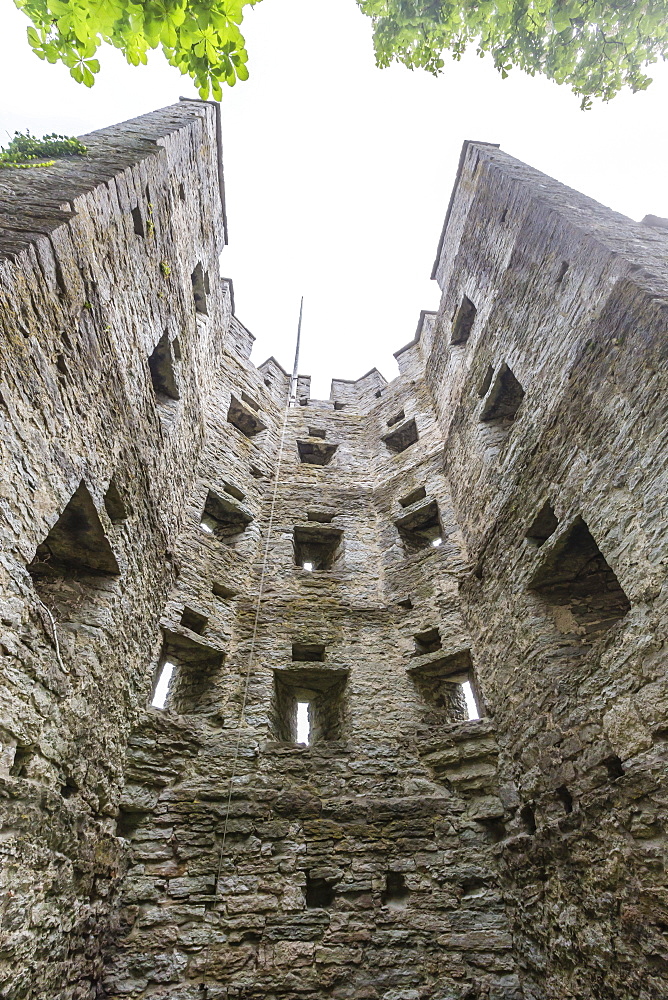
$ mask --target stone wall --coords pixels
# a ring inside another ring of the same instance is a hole
[[[222,247],[214,113],[204,105],[188,103],[84,138],[90,155],[43,169],[1,172],[0,195],[1,422],[2,501],[0,505],[1,653],[0,719],[2,820],[1,859],[3,944],[0,953],[0,993],[6,997],[93,997],[123,850],[114,833],[126,738],[141,714],[151,683],[150,668],[165,600],[178,572],[174,541],[180,531],[202,448],[204,415],[213,386],[210,358],[222,350],[230,299],[218,276],[217,260]],[[199,262],[208,270],[214,323],[195,314],[191,274]],[[153,378],[148,361],[165,335],[172,355],[172,399]],[[108,550],[106,561],[95,562],[95,554]]]
[[[256,368],[249,360],[254,338],[234,314],[233,287],[217,270],[225,229],[214,108],[191,101],[86,138],[89,157],[0,178],[3,452],[0,737],[3,881],[0,992],[10,1000],[189,1000],[269,997],[275,1000],[514,1000],[663,997],[666,987],[663,774],[666,723],[662,625],[666,231],[630,223],[485,144],[466,144],[434,269],[444,295],[438,313],[422,313],[414,339],[397,353],[401,375],[389,384],[375,368],[357,381],[334,380],[329,401],[310,400],[310,379],[300,375],[289,407],[290,378],[273,357]],[[306,743],[297,727],[303,710],[311,729]]]
[[[668,275],[665,234],[632,223],[488,147],[470,145],[467,152],[437,268],[444,293],[425,369],[448,433],[445,458],[456,517],[464,535],[472,569],[461,585],[462,611],[473,640],[481,681],[501,747],[500,774],[518,790],[499,856],[527,997],[661,997],[666,991],[664,794],[666,770],[665,591],[665,370]],[[514,417],[487,414],[499,371],[505,362],[525,392]],[[456,312],[465,293],[478,311],[467,343],[452,345]]]

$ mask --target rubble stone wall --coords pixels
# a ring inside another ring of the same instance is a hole
[[[527,997],[661,997],[666,990],[664,797],[666,770],[665,576],[666,550],[664,513],[666,396],[667,240],[661,232],[634,224],[490,148],[470,146],[458,190],[468,194],[465,207],[455,195],[451,219],[466,218],[445,235],[439,269],[443,298],[426,372],[447,432],[445,460],[457,524],[462,528],[471,569],[461,586],[462,614],[471,633],[481,683],[500,744],[500,779],[514,791],[499,855]],[[505,361],[525,392],[514,419],[485,420],[481,384],[490,365],[496,373]],[[476,321],[467,344],[451,345],[452,318],[463,292],[477,305]],[[574,561],[583,550],[582,520],[598,551],[597,581],[574,573]],[[531,527],[546,503],[554,514],[551,535],[537,538]],[[626,598],[620,617],[609,611],[612,600]]]
[[[423,313],[414,339],[397,354],[401,375],[389,384],[375,368],[355,382],[335,379],[328,401],[311,400],[308,376],[298,378],[295,405],[287,407],[290,378],[274,358],[251,364],[253,337],[234,314],[231,283],[218,275],[225,230],[214,109],[191,101],[87,137],[89,157],[25,176],[0,176],[3,448],[0,739],[2,890],[0,993],[9,1000],[252,1000],[470,1000],[657,999],[665,994],[664,778],[666,721],[663,643],[666,236],[629,222],[484,144],[467,144],[434,268],[444,296],[437,314]],[[297,733],[298,702],[308,706],[309,742]],[[152,704],[171,670],[164,707]],[[467,682],[482,717],[469,717]]]

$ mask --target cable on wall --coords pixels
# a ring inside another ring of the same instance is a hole
[[[303,295],[300,306],[293,368],[282,421],[277,461],[259,583],[256,601],[248,660],[245,674],[235,749],[233,757],[224,817],[222,838],[213,890],[214,902],[217,895],[222,868],[229,822],[234,780],[236,776],[241,739],[241,731],[244,721],[250,678],[254,665],[256,644],[263,593],[275,512],[289,411],[296,401],[297,374],[299,361],[303,307]],[[203,975],[207,975],[209,960],[209,940],[206,942]],[[201,983],[199,988],[204,1000],[208,999],[208,988],[206,983]]]

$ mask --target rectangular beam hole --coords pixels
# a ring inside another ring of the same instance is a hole
[[[306,662],[323,662],[325,659],[325,644],[296,642],[292,644],[292,660]]]

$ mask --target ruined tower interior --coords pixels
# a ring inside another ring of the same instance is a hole
[[[668,456],[668,230],[657,218],[633,223],[484,143],[465,143],[433,270],[443,298],[397,355],[401,375],[388,383],[375,368],[354,382],[334,379],[329,400],[310,399],[308,377],[292,378],[274,358],[251,364],[252,335],[235,315],[232,283],[219,276],[225,229],[219,123],[212,105],[189,101],[85,137],[87,157],[0,176],[1,446],[0,647],[0,995],[7,1000],[630,1000],[668,996],[668,886],[665,874],[668,712],[665,662]]]

